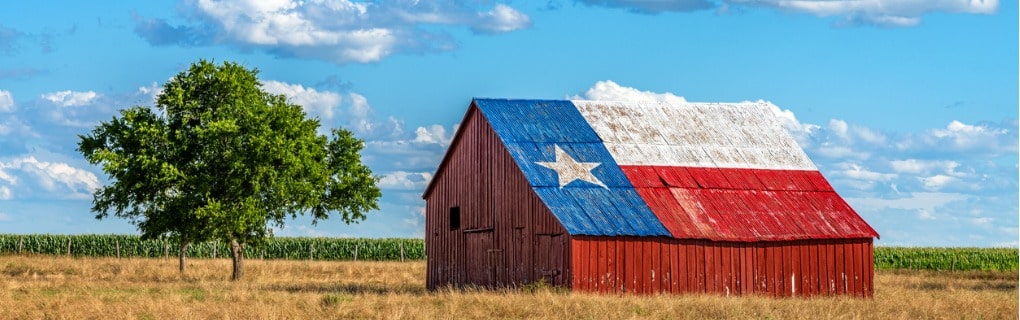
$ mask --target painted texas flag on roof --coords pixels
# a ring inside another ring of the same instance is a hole
[[[500,138],[536,193],[570,233],[578,235],[605,235],[664,236],[683,239],[707,239],[721,241],[795,240],[800,239],[877,237],[877,233],[837,194],[780,123],[768,106],[762,103],[717,104],[697,103],[676,104],[581,101],[475,99],[475,104]]]

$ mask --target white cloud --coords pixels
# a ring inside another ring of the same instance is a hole
[[[820,17],[841,17],[836,26],[873,25],[887,27],[910,27],[920,23],[922,16],[933,13],[970,14],[995,14],[998,10],[999,0],[724,0],[720,1],[702,0],[575,0],[588,5],[627,9],[631,12],[653,14],[665,12],[688,11],[716,8],[716,14],[726,14],[740,8],[752,8],[763,7],[774,8],[789,12],[810,14]]]
[[[7,173],[4,169],[5,165],[1,161],[0,163],[0,182],[4,182],[11,185],[17,184],[18,180],[16,177],[11,174]]]
[[[319,91],[313,88],[307,88],[300,84],[290,84],[283,82],[272,80],[262,81],[262,88],[270,93],[279,94],[286,96],[289,102],[302,106],[306,112],[320,117],[324,120],[333,120],[335,111],[340,105],[342,101],[341,95],[335,92],[325,91]]]
[[[432,125],[428,127],[418,127],[416,130],[416,136],[413,142],[424,143],[429,143],[447,145],[451,142],[452,136],[447,133],[445,127],[438,125]]]
[[[922,177],[921,180],[923,182],[924,188],[929,190],[936,191],[941,189],[946,186],[946,185],[956,181],[957,179],[953,177],[941,174],[938,174],[933,176],[927,177]]]
[[[7,186],[0,186],[0,200],[8,200],[13,199],[13,193],[11,189]],[[1,222],[3,220],[1,219],[0,219]]]
[[[661,102],[677,104],[688,103],[684,97],[675,95],[671,93],[660,94],[649,91],[643,91],[630,87],[621,86],[613,81],[609,80],[598,81],[581,96],[577,95],[569,97],[570,99],[581,100],[579,99],[610,101],[637,102]]]
[[[836,119],[831,119],[829,123],[828,128],[837,136],[845,140],[849,139],[849,133],[848,135],[849,127],[845,121]]]
[[[847,202],[851,204],[857,210],[863,212],[881,212],[887,209],[900,209],[917,212],[920,217],[926,219],[934,219],[936,213],[940,212],[939,208],[943,207],[950,203],[969,199],[973,196],[957,193],[933,192],[913,192],[904,197],[890,198],[868,198],[846,197]]]
[[[18,134],[22,136],[30,137],[39,136],[32,131],[30,126],[18,118],[12,116],[0,122],[0,136],[12,135],[13,134]]]
[[[0,90],[0,112],[11,112],[15,111],[15,107],[14,100],[12,94],[8,91]]]
[[[885,182],[897,178],[897,174],[889,173],[881,173],[869,170],[856,163],[843,162],[838,165],[841,170],[834,172],[840,176],[858,180],[862,180],[872,182]]]
[[[834,145],[827,143],[816,148],[815,152],[822,156],[835,159],[843,159],[852,158],[862,160],[870,159],[870,153],[858,151],[845,145]]]
[[[926,143],[930,145],[937,144],[950,147],[959,150],[985,149],[990,148],[994,149],[999,147],[1002,138],[1014,138],[1015,134],[1010,134],[1009,130],[1002,128],[995,128],[988,125],[970,125],[954,120],[947,125],[945,129],[933,129],[923,138]],[[1017,146],[1011,146],[1014,150]]]
[[[5,161],[0,159],[0,182],[6,183],[7,193],[10,198],[17,192],[41,193],[39,189],[49,193],[48,197],[84,199],[101,186],[98,178],[92,173],[83,169],[76,168],[67,163],[57,162],[40,161],[34,156],[28,155]],[[18,189],[11,189],[11,187],[18,187]]]
[[[853,126],[852,131],[856,137],[862,140],[867,143],[874,144],[885,144],[887,140],[886,136],[880,133],[874,131],[870,129],[862,127]]]
[[[155,105],[157,96],[161,94],[163,90],[162,86],[155,82],[153,82],[148,86],[143,86],[138,88],[137,94],[148,97],[149,101],[142,103],[145,105]]]
[[[932,212],[929,211],[925,209],[918,209],[918,218],[925,220],[934,220],[936,219]]]
[[[917,174],[923,174],[938,170],[947,173],[955,173],[955,169],[961,165],[958,162],[950,160],[930,160],[906,159],[904,160],[894,160],[890,162],[892,168],[896,173]]]
[[[497,4],[490,7],[479,2],[427,0],[404,1],[362,2],[346,0],[318,1],[280,0],[276,1],[238,0],[228,1],[196,0],[185,3],[192,12],[190,25],[172,26],[162,19],[137,19],[135,31],[151,43],[159,45],[173,44],[182,46],[228,44],[244,49],[259,48],[277,56],[310,58],[341,63],[358,63],[375,62],[396,52],[421,52],[452,49],[455,45],[446,33],[435,31],[434,26],[465,26],[477,33],[502,33],[529,27],[532,23],[528,16],[505,4]]]
[[[978,218],[974,218],[970,219],[971,223],[976,224],[974,225],[986,226],[990,225],[993,220],[994,222],[994,219],[989,217],[982,217]]]
[[[379,187],[383,189],[414,190],[423,190],[432,178],[432,172],[415,172],[395,171],[384,175],[380,178]]]
[[[816,132],[821,127],[817,125],[801,123],[790,109],[783,109],[770,102],[759,100],[759,102],[765,102],[784,126],[794,137],[801,146],[805,146],[807,143],[807,138]]]
[[[480,20],[488,23],[479,23],[472,27],[476,32],[489,33],[498,33],[509,32],[525,28],[530,27],[532,23],[530,18],[522,12],[518,11],[511,7],[503,4],[497,4],[492,10],[480,15]]]
[[[724,0],[730,4],[752,7],[771,7],[791,12],[805,13],[823,17],[837,16],[844,18],[840,24],[847,25],[857,25],[862,24],[892,27],[909,27],[919,24],[923,15],[936,12],[947,13],[974,14],[992,14],[998,11],[999,1],[993,0],[841,0]]]
[[[40,96],[44,99],[49,101],[55,105],[62,107],[70,107],[83,106],[90,103],[100,95],[93,91],[87,91],[81,92],[65,90],[66,91],[61,91],[43,94]]]

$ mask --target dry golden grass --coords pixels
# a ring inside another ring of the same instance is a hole
[[[178,276],[175,260],[147,259],[91,259],[42,256],[0,256],[0,319],[412,319],[517,318],[559,319],[883,319],[1016,319],[1018,314],[1017,272],[930,272],[880,271],[876,277],[876,293],[873,300],[850,298],[777,299],[758,297],[727,297],[698,295],[676,296],[666,295],[644,296],[581,294],[546,288],[534,290],[447,290],[431,293],[424,289],[424,262],[372,262],[246,261],[246,281],[229,282],[230,260],[190,260],[188,276]]]

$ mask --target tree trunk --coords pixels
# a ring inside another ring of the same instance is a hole
[[[230,243],[232,260],[233,262],[233,269],[232,276],[231,280],[236,281],[242,279],[243,275],[243,244],[238,243],[236,239],[231,239]]]
[[[179,259],[179,270],[181,275],[185,275],[186,265],[186,250],[189,244],[189,242],[184,240],[182,240],[180,244]]]

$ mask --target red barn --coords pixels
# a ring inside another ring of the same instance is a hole
[[[834,295],[872,296],[873,284],[873,238],[879,236],[833,189],[765,103],[709,104],[617,103],[613,102],[477,99],[472,102],[446,154],[423,196],[426,202],[427,287],[475,285],[485,287],[516,286],[542,280],[552,284],[590,292],[757,294],[777,296]]]

